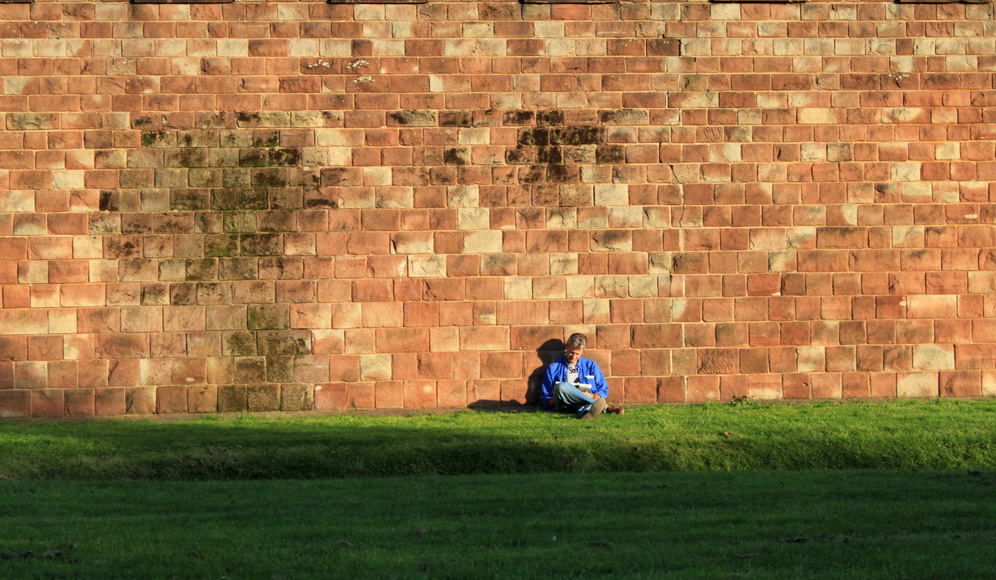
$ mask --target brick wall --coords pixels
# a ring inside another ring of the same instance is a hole
[[[423,4],[344,4],[236,1],[225,5],[41,1],[0,4],[0,287],[0,417],[456,406],[527,400],[530,380],[568,332],[584,331],[619,403],[870,397],[984,396],[996,394],[996,89],[996,24],[991,3],[831,2],[772,3],[692,2],[541,4],[433,0]]]

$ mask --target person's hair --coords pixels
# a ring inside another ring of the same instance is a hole
[[[585,349],[587,340],[585,335],[581,333],[573,333],[568,339],[564,347],[568,349],[572,348],[576,348]]]

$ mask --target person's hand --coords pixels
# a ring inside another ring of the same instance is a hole
[[[600,399],[601,397],[599,394],[595,393],[591,393],[590,396],[595,399]]]

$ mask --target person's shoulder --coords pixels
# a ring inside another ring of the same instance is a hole
[[[596,368],[600,368],[597,362],[592,359],[583,357],[582,356],[580,360],[584,362],[584,364],[590,365]]]

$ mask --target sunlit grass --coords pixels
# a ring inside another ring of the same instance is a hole
[[[996,467],[996,400],[784,405],[740,404],[634,408],[622,417],[610,416],[594,421],[579,421],[563,415],[468,411],[446,414],[419,414],[403,416],[264,417],[206,418],[178,421],[120,421],[0,424],[0,478],[15,479],[232,479],[323,478],[446,474],[653,471],[844,468],[924,468],[939,469]]]

